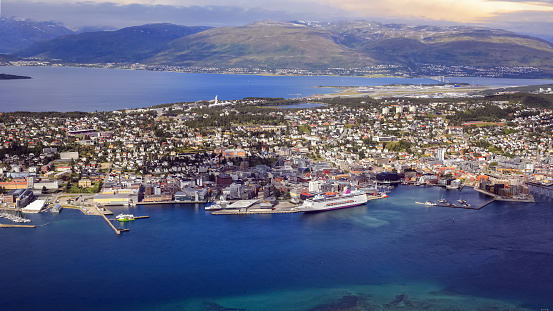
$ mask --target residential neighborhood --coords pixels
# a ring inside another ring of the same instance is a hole
[[[81,206],[86,210],[93,206],[199,202],[208,202],[223,197],[230,200],[262,199],[302,201],[315,188],[319,191],[340,191],[347,187],[365,189],[377,183],[401,183],[417,185],[467,185],[505,196],[529,194],[528,183],[550,185],[553,181],[553,139],[551,127],[553,115],[551,110],[514,101],[481,98],[431,99],[400,98],[375,100],[361,97],[346,99],[309,99],[285,100],[254,98],[223,102],[216,100],[174,104],[148,108],[92,113],[4,113],[0,115],[0,170],[1,208],[23,208],[37,198],[52,204],[60,202],[58,197],[68,195],[65,203]]]

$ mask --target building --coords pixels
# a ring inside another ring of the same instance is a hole
[[[75,160],[79,158],[79,156],[78,152],[61,152],[60,155],[60,159],[63,160]]]
[[[199,190],[192,188],[187,188],[182,191],[177,192],[175,195],[175,201],[177,202],[181,202],[185,203],[190,202],[206,202],[207,200],[208,195],[208,191],[204,189],[199,189]]]
[[[123,194],[112,194],[108,195],[104,194],[96,194],[94,197],[94,203],[95,203],[106,206],[107,205],[127,205],[130,203],[130,199],[129,195]]]
[[[12,190],[5,194],[3,198],[3,202],[8,204],[9,206],[17,208],[23,208],[33,201],[35,197],[31,188],[27,188],[25,189],[20,189]]]
[[[437,150],[437,159],[440,161],[444,161],[445,159],[445,149],[441,148]]]
[[[84,188],[91,187],[92,185],[92,181],[89,179],[80,179],[78,183],[78,186]]]
[[[22,209],[22,212],[29,213],[39,213],[43,211],[46,205],[44,200],[36,200],[34,201],[26,206],[26,207]]]

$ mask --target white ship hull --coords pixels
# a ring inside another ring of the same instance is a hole
[[[298,207],[298,210],[302,212],[316,212],[332,210],[345,208],[352,207],[364,204],[368,201],[366,194],[362,191],[357,191],[350,193],[337,196],[329,197],[322,199],[309,199],[305,201],[302,205]]]

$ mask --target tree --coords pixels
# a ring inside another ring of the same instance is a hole
[[[276,199],[277,197],[277,199],[282,195],[282,191],[279,189],[275,187],[273,192]]]
[[[289,190],[288,192],[287,190],[284,194],[284,199],[289,200],[291,197]]]

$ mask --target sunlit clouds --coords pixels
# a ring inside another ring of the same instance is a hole
[[[351,12],[360,18],[371,16],[383,16],[389,18],[415,19],[449,21],[463,23],[480,23],[485,22],[489,19],[505,14],[520,12],[553,12],[553,5],[545,2],[522,2],[500,1],[466,0],[462,1],[454,0],[396,0],[392,1],[380,0],[367,1],[353,0],[321,0],[323,3],[332,4]]]

